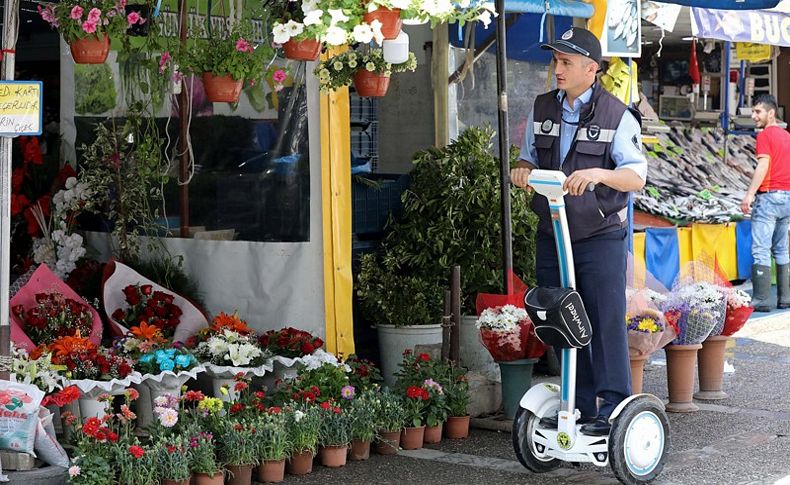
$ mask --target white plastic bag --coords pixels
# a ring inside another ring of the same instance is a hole
[[[57,440],[53,422],[53,416],[50,411],[45,408],[40,408],[36,435],[35,440],[35,452],[40,459],[52,466],[57,466],[65,468],[69,468],[69,457]]]
[[[29,453],[35,456],[34,446],[39,419],[38,409],[44,396],[44,392],[34,386],[30,385],[0,380],[0,449]]]

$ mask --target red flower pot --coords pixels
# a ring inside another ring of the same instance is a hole
[[[369,459],[370,454],[371,442],[354,439],[352,442],[349,458],[353,461],[361,461]]]
[[[443,423],[440,423],[436,426],[426,426],[424,433],[424,444],[435,444],[440,442],[441,440],[443,428]]]
[[[401,9],[389,9],[382,7],[380,7],[372,12],[366,13],[363,18],[366,23],[370,24],[375,20],[379,20],[382,24],[381,30],[384,37],[384,39],[395,39],[400,33],[402,25],[402,21],[400,17]]]
[[[384,455],[392,455],[397,453],[400,443],[401,431],[396,431],[394,432],[379,432],[379,437],[374,444],[374,450],[377,454]]]
[[[207,99],[212,102],[223,102],[234,103],[238,101],[240,96],[243,83],[243,80],[234,80],[230,75],[216,76],[208,72],[203,72],[202,77]]]
[[[301,475],[310,474],[312,471],[314,455],[313,453],[308,451],[303,453],[295,454],[288,458],[286,465],[286,470],[288,474],[295,475]]]
[[[342,467],[346,465],[348,450],[348,445],[343,445],[341,446],[325,446],[320,449],[319,452],[321,463],[324,467],[337,468]]]
[[[212,476],[213,475],[204,474],[200,473],[193,475],[193,481],[195,485],[224,485],[224,473],[220,472]]]
[[[76,40],[70,44],[71,53],[75,63],[80,64],[101,64],[106,61],[110,48],[110,38],[106,35],[102,33],[99,39],[92,37]]]
[[[354,76],[354,85],[358,95],[362,97],[381,97],[386,95],[390,79],[388,76],[384,76],[377,73],[371,72],[363,68],[357,71]]]
[[[161,485],[189,485],[191,479],[177,480],[164,479],[161,481]]]
[[[264,483],[276,483],[284,481],[285,467],[285,459],[282,460],[266,460],[258,466],[257,480]]]
[[[311,61],[317,60],[321,50],[321,44],[318,40],[312,39],[299,40],[301,41],[289,40],[283,46],[284,53],[286,58],[294,60]]]
[[[445,434],[448,439],[467,439],[469,435],[470,415],[457,417],[455,416],[448,417],[445,427]]]
[[[401,447],[405,450],[414,450],[422,448],[424,439],[425,425],[418,427],[407,427],[402,431],[401,440]]]

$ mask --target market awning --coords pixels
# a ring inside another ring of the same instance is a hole
[[[505,0],[505,10],[509,13],[534,13],[541,14],[546,13],[551,15],[584,18],[591,18],[594,12],[594,6],[579,0]]]

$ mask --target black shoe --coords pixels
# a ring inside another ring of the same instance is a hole
[[[611,430],[611,426],[608,420],[608,417],[599,416],[592,422],[581,427],[580,430],[582,434],[594,436],[607,436]]]
[[[539,424],[541,428],[550,429],[558,429],[558,414],[541,418]],[[576,423],[584,425],[594,422],[595,418],[589,417],[581,417]]]

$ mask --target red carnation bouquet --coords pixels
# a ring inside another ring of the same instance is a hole
[[[128,306],[126,309],[118,308],[112,313],[112,318],[118,322],[129,328],[137,326],[143,321],[150,325],[159,328],[165,338],[171,338],[180,322],[180,318],[183,312],[179,306],[174,304],[175,296],[159,290],[154,290],[151,284],[131,284],[122,289]]]
[[[323,346],[323,340],[314,336],[308,332],[291,327],[287,327],[279,330],[270,330],[260,337],[259,342],[262,348],[270,350],[272,354],[290,358],[296,358],[311,354],[316,350]]]
[[[36,346],[50,343],[59,337],[79,335],[90,335],[93,325],[93,315],[86,304],[68,297],[57,291],[34,294],[35,306],[26,309],[24,305],[18,304],[12,307],[12,314],[22,322],[26,334]]]

